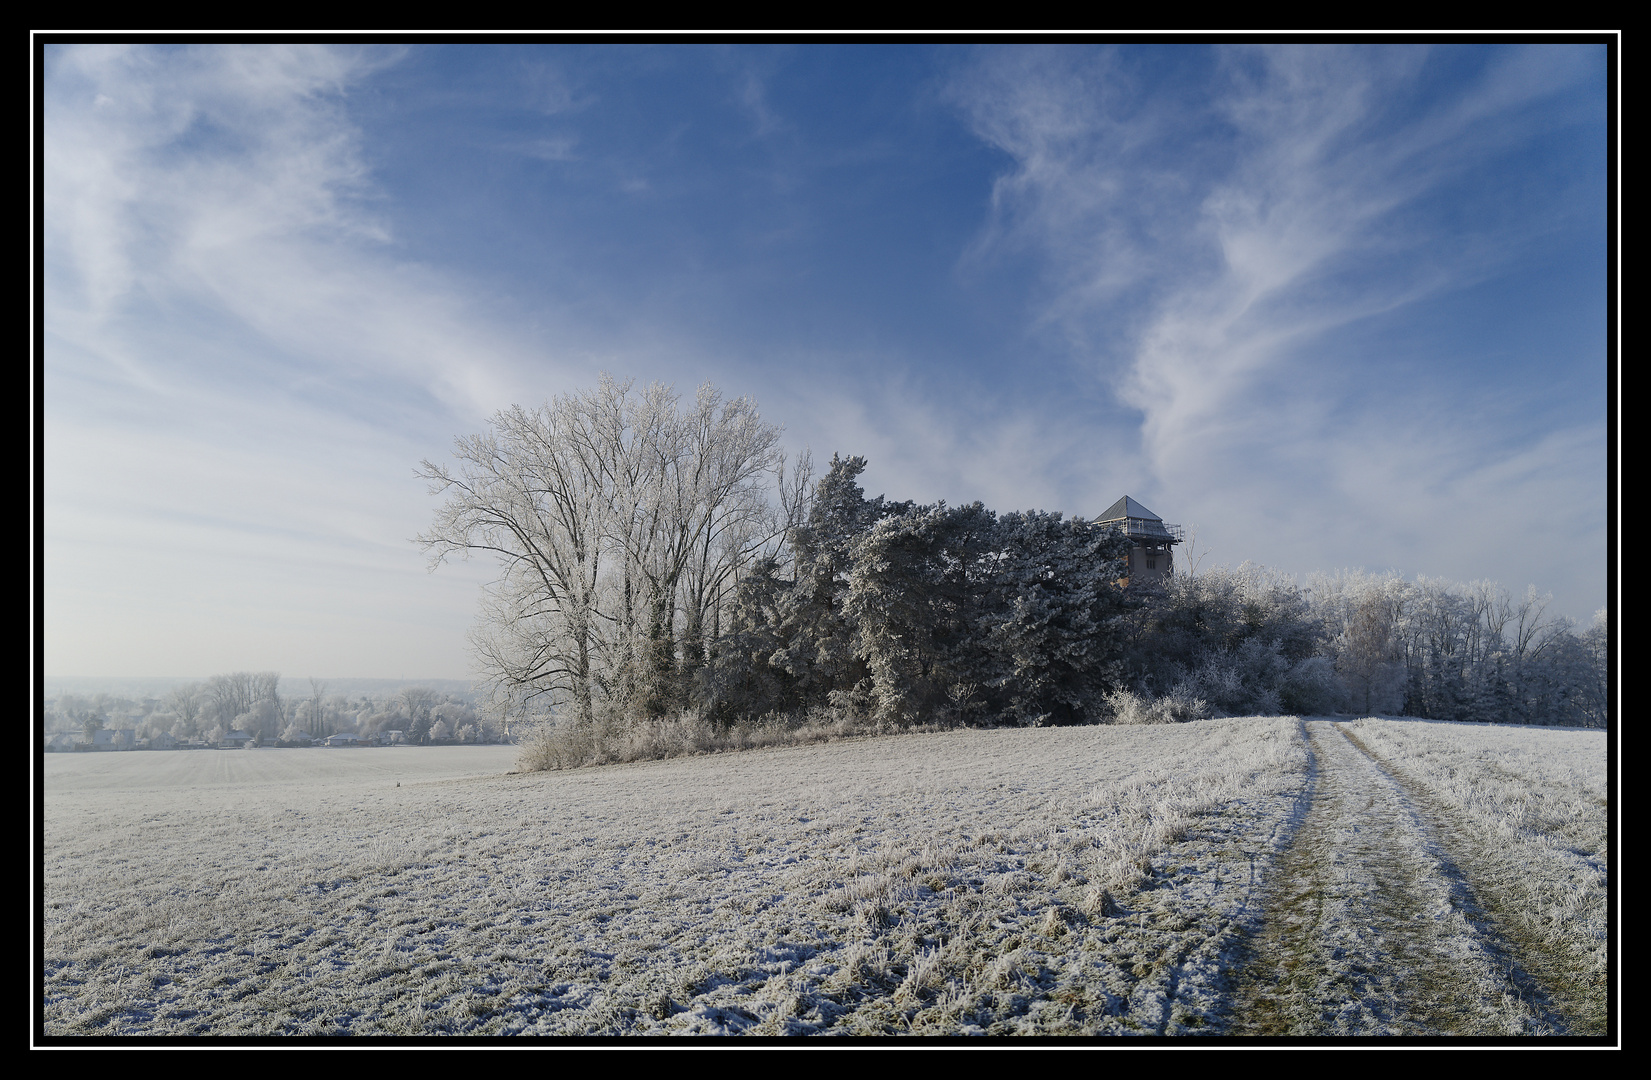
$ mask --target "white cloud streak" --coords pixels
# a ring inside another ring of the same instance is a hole
[[[47,54],[45,117],[47,664],[53,671],[132,671],[161,651],[189,659],[161,667],[182,675],[238,667],[301,666],[321,674],[345,655],[378,671],[462,675],[467,602],[448,611],[451,629],[435,644],[410,632],[431,596],[453,605],[447,580],[475,583],[468,571],[431,583],[409,538],[423,525],[422,488],[411,478],[412,465],[520,394],[524,381],[556,377],[555,366],[525,361],[527,349],[493,331],[460,286],[398,255],[346,109],[351,90],[397,56],[369,50],[242,46],[192,49],[52,47]],[[153,639],[150,613],[178,610],[179,596],[219,597]],[[292,633],[298,596],[314,599],[308,635]],[[358,571],[363,560],[405,579],[398,588]],[[376,623],[371,646],[343,629]]]
[[[512,378],[513,344],[479,329],[484,323],[435,272],[398,259],[344,106],[349,88],[395,58],[390,54],[350,50],[245,46],[195,49],[63,49],[48,56],[46,216],[50,320],[55,330],[107,356],[119,356],[122,334],[108,332],[137,306],[155,304],[163,315],[227,319],[280,352],[282,371],[294,364],[325,380],[389,378],[467,417],[485,415],[498,407]],[[253,376],[257,361],[245,355],[235,358]]]
[[[1207,532],[1228,558],[1277,562],[1334,559],[1410,564],[1410,572],[1498,573],[1603,597],[1603,562],[1573,573],[1541,558],[1510,558],[1498,533],[1534,505],[1569,505],[1572,520],[1603,504],[1603,429],[1539,430],[1511,439],[1506,414],[1477,416],[1467,402],[1423,402],[1407,415],[1384,414],[1400,395],[1360,402],[1380,373],[1326,350],[1323,343],[1360,321],[1480,280],[1543,224],[1450,238],[1416,216],[1417,205],[1507,148],[1525,130],[1516,121],[1582,76],[1576,52],[1529,49],[1505,54],[1453,100],[1426,107],[1406,97],[1428,59],[1426,50],[1286,47],[1226,51],[1202,101],[1157,101],[1117,55],[1040,48],[987,56],[957,82],[954,93],[978,135],[1011,156],[977,258],[1031,250],[1044,261],[1046,285],[1039,320],[1063,334],[1073,354],[1141,416],[1141,449],[1154,476],[1180,505],[1223,524]],[[1309,509],[1320,523],[1291,534],[1282,522]],[[1369,530],[1358,541],[1325,522],[1357,521]],[[1583,547],[1603,549],[1603,520],[1584,533]],[[1579,538],[1548,529],[1555,545]],[[1443,410],[1444,424],[1417,422]],[[1493,566],[1458,569],[1475,557]]]

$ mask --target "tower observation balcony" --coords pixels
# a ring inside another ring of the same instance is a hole
[[[1116,526],[1128,538],[1138,543],[1151,543],[1176,544],[1184,541],[1184,529],[1178,524],[1169,524],[1158,519],[1127,517],[1098,521],[1094,523],[1099,526]]]

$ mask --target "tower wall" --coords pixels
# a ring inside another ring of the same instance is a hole
[[[1130,549],[1128,567],[1128,577],[1132,580],[1147,580],[1168,578],[1173,575],[1173,547],[1168,544],[1155,545],[1151,544],[1142,545],[1137,544]]]

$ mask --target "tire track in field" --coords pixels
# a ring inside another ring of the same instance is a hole
[[[1563,1029],[1563,1022],[1534,995],[1482,915],[1466,881],[1439,841],[1440,833],[1419,801],[1331,721],[1311,721],[1305,726],[1317,773],[1312,804],[1289,849],[1279,857],[1264,897],[1262,925],[1247,950],[1251,959],[1239,977],[1231,1035],[1432,1035],[1493,1036]]]
[[[1429,810],[1438,838],[1454,855],[1452,868],[1461,884],[1465,911],[1495,954],[1498,969],[1505,972],[1512,994],[1531,1004],[1537,1030],[1550,1034],[1597,1035],[1606,1034],[1597,984],[1567,951],[1545,936],[1531,933],[1528,921],[1517,918],[1513,909],[1528,900],[1526,893],[1509,887],[1511,879],[1529,871],[1511,863],[1508,855],[1493,840],[1487,845],[1481,833],[1479,839],[1423,784],[1377,754],[1346,725],[1336,725],[1343,735],[1409,794],[1414,803]]]

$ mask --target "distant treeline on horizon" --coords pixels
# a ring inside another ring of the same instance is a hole
[[[180,687],[195,683],[204,683],[210,676],[49,676],[43,679],[43,698],[50,699],[65,694],[94,695],[98,693],[131,697],[163,697]],[[477,697],[470,680],[455,679],[375,678],[325,679],[329,692],[348,696],[389,697],[407,687],[425,687],[466,701]]]

